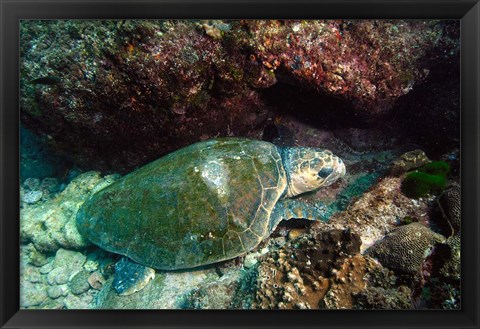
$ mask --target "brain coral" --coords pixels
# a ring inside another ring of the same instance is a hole
[[[452,235],[447,239],[447,244],[450,249],[450,253],[442,267],[440,268],[439,273],[445,277],[459,280],[460,278],[461,230],[460,231],[461,225],[461,193],[459,184],[454,184],[441,195],[438,200],[438,204],[443,216],[448,222],[452,230]]]
[[[461,219],[460,215],[461,203],[461,192],[459,184],[454,184],[449,188],[439,197],[438,201],[439,207],[444,217],[449,223],[453,231],[456,232],[460,231]]]
[[[403,226],[401,226],[391,231],[381,240],[368,249],[366,253],[371,256],[378,259],[382,265],[393,270],[397,270],[410,273],[414,273],[420,270],[421,265],[431,249],[436,243],[445,243],[445,237],[432,231],[428,228],[419,223],[414,223]]]

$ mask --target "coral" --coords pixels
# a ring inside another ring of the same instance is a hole
[[[444,277],[456,280],[460,280],[461,262],[461,192],[460,185],[455,183],[446,190],[437,200],[438,208],[439,208],[443,219],[446,220],[451,230],[451,235],[447,240],[447,245],[449,248],[449,252],[445,258],[445,262],[438,272]]]
[[[430,162],[424,151],[418,149],[410,151],[403,154],[398,158],[394,160],[390,168],[390,173],[393,175],[398,176],[402,174],[411,170],[416,169]]]
[[[356,200],[349,204],[346,210],[335,213],[330,219],[328,223],[323,223],[317,222],[313,224],[321,228],[325,226],[340,229],[349,228],[354,232],[360,236],[362,241],[361,252],[383,237],[388,232],[394,228],[401,220],[407,216],[421,219],[423,223],[428,221],[430,217],[430,208],[428,200],[413,200],[400,193],[401,182],[401,178],[397,177],[385,177],[377,182],[371,189],[363,194]]]
[[[460,292],[461,294],[460,285],[460,281],[452,283],[442,281],[438,278],[433,278],[427,282],[420,292],[420,294],[414,301],[417,309],[460,309],[461,303]]]
[[[366,251],[366,254],[378,259],[383,266],[393,270],[410,273],[415,273],[419,271],[424,260],[436,243],[444,243],[446,239],[441,235],[434,232],[420,223],[413,223],[407,225],[401,226],[391,231],[381,240],[376,243]]]
[[[71,293],[75,295],[79,295],[89,290],[90,289],[90,285],[88,281],[90,274],[87,270],[82,270],[75,274],[69,282],[69,286]]]
[[[359,116],[373,118],[390,110],[397,100],[427,78],[432,65],[459,58],[458,21],[348,20],[282,21],[268,20],[209,21],[200,23],[189,21],[25,21],[20,25],[21,118],[25,125],[49,140],[56,150],[67,152],[80,165],[93,164],[94,169],[127,172],[164,154],[197,141],[220,135],[259,136],[270,109],[263,92],[279,84],[293,90],[306,89],[316,97],[328,95],[340,100],[345,106],[327,111],[322,107],[314,110],[317,117],[323,117],[324,112],[342,112],[344,120],[356,121]],[[441,110],[436,106],[433,115],[440,115]]]
[[[461,276],[461,238],[460,234],[455,234],[447,239],[447,244],[449,248],[450,252],[447,257],[444,264],[439,270],[440,275],[444,277],[449,278],[456,280],[460,280]]]
[[[354,307],[354,301],[353,297],[366,289],[366,281],[363,279],[367,272],[365,259],[362,255],[358,254],[348,258],[346,258],[339,268],[332,271],[334,274],[331,286],[328,292],[323,299],[323,304],[325,308],[332,309],[349,309]]]
[[[446,180],[445,176],[441,175],[434,175],[418,171],[408,173],[402,182],[402,192],[407,196],[413,198],[419,198],[431,193],[437,194],[441,193],[444,189],[446,184]]]
[[[461,227],[461,192],[460,185],[454,184],[445,191],[437,200],[438,208],[440,209],[442,217],[447,221],[452,230],[452,234],[455,234],[459,232]]]
[[[359,237],[346,230],[331,230],[314,234],[305,235],[289,242],[278,250],[274,250],[265,255],[259,267],[258,284],[254,307],[264,309],[306,309],[319,308],[322,300],[331,285],[329,278],[332,274],[332,270],[341,267],[346,258],[358,252],[360,245]]]
[[[358,309],[408,309],[412,308],[411,297],[411,290],[408,286],[401,284],[396,276],[389,270],[381,265],[373,259],[365,255],[366,273],[363,279],[366,283],[366,288],[352,295],[353,303],[353,308]]]
[[[81,204],[92,194],[96,191],[110,184],[115,180],[115,176],[106,176],[103,178],[96,172],[88,172],[77,177],[60,193],[54,198],[39,204],[24,204],[20,212],[20,237],[23,242],[32,242],[38,251],[52,252],[57,250],[62,247],[69,249],[78,249],[89,245],[89,242],[82,237],[77,230],[75,220],[76,214]]]

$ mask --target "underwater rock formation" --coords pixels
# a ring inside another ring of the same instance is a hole
[[[398,158],[394,160],[390,168],[391,175],[398,176],[414,169],[416,169],[430,162],[424,151],[418,149],[410,151],[403,154]]]
[[[346,116],[359,115],[371,118],[390,110],[398,98],[426,79],[432,65],[458,57],[459,45],[455,38],[459,25],[456,21],[391,21],[383,20],[353,21],[343,20],[309,21],[244,20],[234,21],[24,21],[21,25],[21,83],[21,118],[25,125],[49,139],[55,149],[68,153],[78,163],[92,169],[111,170],[124,173],[171,151],[196,141],[218,136],[237,135],[258,137],[271,108],[262,95],[262,91],[280,82],[295,88],[303,88],[319,95],[327,95],[340,99],[353,108]],[[436,106],[429,118],[442,113]]]
[[[35,249],[34,245],[31,243],[20,248],[20,308],[60,309],[83,309],[92,308],[98,290],[91,285],[93,275],[103,281],[103,275],[99,272],[105,272],[106,264],[111,261],[107,254],[95,251],[81,252],[70,250],[60,249],[55,253],[42,253]]]
[[[372,309],[376,308],[391,309],[411,309],[410,294],[410,288],[401,284],[393,273],[373,259],[359,253],[360,241],[359,236],[347,230],[330,229],[326,228],[320,229],[314,228],[309,233],[289,242],[279,249],[274,250],[262,257],[258,270],[256,294],[253,308],[270,309]]]
[[[250,308],[254,294],[252,290],[254,286],[252,283],[256,277],[255,270],[244,270],[237,266],[231,265],[223,267],[221,278],[214,267],[190,271],[171,272],[157,271],[153,280],[141,290],[126,296],[121,296],[112,288],[113,278],[108,279],[100,292],[96,301],[96,307],[104,309],[210,309]]]
[[[448,221],[448,223],[451,228],[451,234],[447,240],[447,244],[450,250],[446,260],[442,267],[440,268],[439,273],[445,277],[460,280],[461,264],[461,192],[459,184],[454,184],[449,188],[439,197],[438,202],[439,209],[440,209],[444,219]]]
[[[355,303],[354,304],[356,308],[365,309],[406,309],[411,308],[411,292],[410,288],[400,281],[393,271],[389,270],[373,259],[364,255],[367,263],[367,268],[369,269],[364,278],[368,283],[366,289],[362,291],[354,296]]]
[[[75,220],[78,209],[89,196],[102,188],[103,188],[114,182],[116,176],[105,176],[103,179],[98,172],[88,172],[78,176],[61,192],[57,196],[42,203],[28,204],[23,204],[20,214],[20,235],[21,241],[25,243],[32,242],[35,247],[38,251],[53,252],[60,248],[73,249],[83,248],[91,244],[81,236],[77,229]]]
[[[409,273],[414,273],[420,271],[422,263],[436,244],[445,243],[445,237],[432,231],[425,226],[419,223],[412,223],[407,225],[401,226],[389,232],[385,236],[366,251],[366,254],[379,260],[382,265],[391,269]]]
[[[254,307],[262,309],[314,309],[320,307],[320,303],[331,286],[330,278],[333,271],[340,267],[346,258],[359,252],[360,240],[358,236],[348,231],[336,230],[331,230],[314,234],[305,235],[289,242],[284,247],[266,254],[259,267],[258,284]]]
[[[430,206],[428,200],[414,200],[409,198],[402,194],[400,190],[402,178],[388,176],[381,179],[368,191],[363,194],[356,200],[348,205],[347,209],[337,213],[332,216],[327,224],[321,223],[315,224],[321,226],[328,225],[328,227],[343,229],[348,227],[360,236],[362,241],[361,252],[362,252],[372,245],[390,231],[406,217],[414,218],[426,223],[429,219]]]

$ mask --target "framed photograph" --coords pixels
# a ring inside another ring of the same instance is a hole
[[[1,1],[2,142],[1,147],[1,328],[198,327],[412,327],[478,328],[479,264],[478,244],[479,76],[480,5],[475,1],[370,2],[284,1],[120,1]]]

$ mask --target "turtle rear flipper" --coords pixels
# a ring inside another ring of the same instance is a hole
[[[115,271],[113,285],[114,288],[120,296],[126,296],[134,293],[144,288],[150,280],[154,278],[155,270],[149,267],[144,266],[134,262],[125,257],[121,257],[123,258],[115,265]]]

